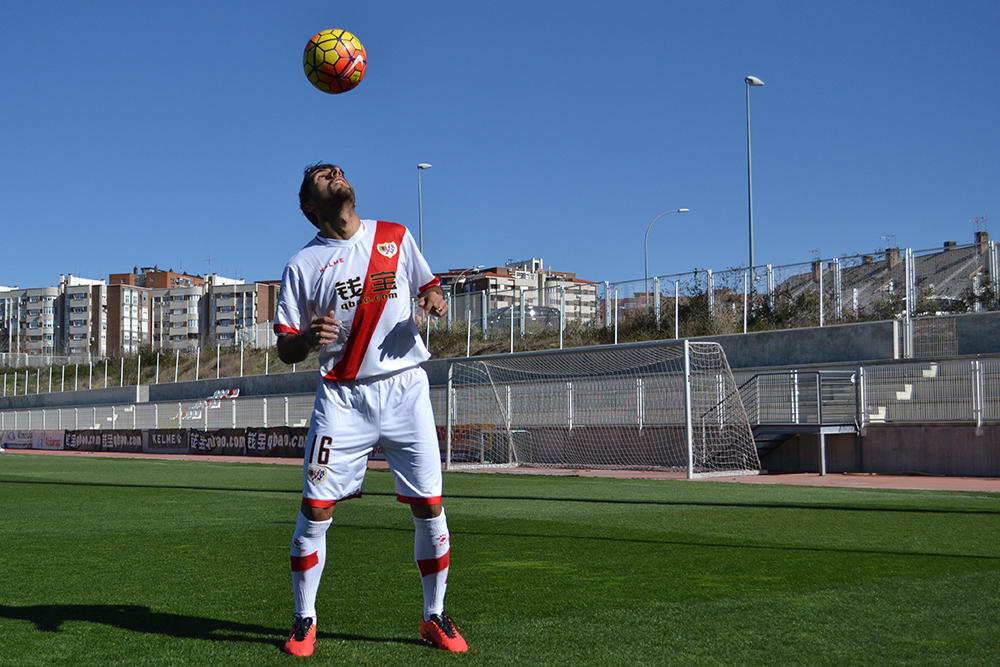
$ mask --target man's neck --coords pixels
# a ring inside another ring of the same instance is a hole
[[[345,210],[341,215],[328,218],[321,218],[319,221],[319,236],[336,240],[347,240],[353,237],[361,227],[361,221],[352,207],[348,210]]]

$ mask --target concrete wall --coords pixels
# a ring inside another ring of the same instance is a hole
[[[130,386],[91,390],[87,391],[71,391],[0,397],[0,410],[16,410],[79,406],[122,404],[148,401],[149,387],[145,385],[138,387],[130,384]]]
[[[868,427],[867,434],[862,440],[862,454],[865,472],[911,472],[955,476],[1000,477],[1000,425],[984,425],[982,436],[976,436],[974,425],[929,425],[921,426],[885,425]]]
[[[986,312],[956,316],[957,351],[958,355],[995,354],[1000,352],[1000,312]]]
[[[219,390],[239,389],[241,397],[307,393],[314,394],[319,378],[319,371],[315,370],[290,373],[248,376],[148,385],[148,398],[149,402],[166,401],[179,401],[203,398],[207,398]]]
[[[859,439],[851,434],[826,436],[827,473],[908,473],[954,476],[1000,477],[1000,425],[994,424],[984,426],[982,435],[976,436],[974,425],[887,425],[868,426],[867,434]],[[819,450],[818,435],[795,436],[761,459],[762,468],[771,472],[817,472],[819,468]]]
[[[816,472],[820,471],[819,438],[815,435],[802,435],[793,437],[774,450],[761,458],[761,468],[771,473]],[[854,434],[826,435],[826,450],[827,472],[831,474],[849,472],[861,472],[857,463],[857,440]]]
[[[852,363],[894,359],[899,358],[898,341],[898,321],[881,321],[801,329],[793,329],[697,338],[691,340],[719,342],[722,346],[732,369],[848,362]],[[1000,351],[1000,340],[995,350]]]

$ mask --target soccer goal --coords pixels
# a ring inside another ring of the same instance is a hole
[[[686,471],[688,477],[757,474],[760,465],[750,426],[724,353],[719,343],[673,341],[501,355],[451,361],[448,373],[446,440],[446,464],[448,468],[488,466]]]

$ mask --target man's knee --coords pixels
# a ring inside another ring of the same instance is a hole
[[[442,504],[438,503],[437,504],[425,505],[419,505],[415,504],[411,505],[411,510],[414,517],[426,519],[435,518],[441,515],[443,508]]]
[[[303,501],[301,505],[300,510],[305,517],[310,521],[319,522],[331,519],[336,505],[331,505],[328,507],[317,507],[310,505]]]

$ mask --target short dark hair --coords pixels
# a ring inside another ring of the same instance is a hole
[[[305,211],[304,206],[310,196],[310,192],[312,185],[312,175],[319,170],[328,169],[339,169],[343,175],[343,171],[339,166],[332,164],[320,162],[306,167],[304,171],[304,175],[302,183],[300,187],[299,196],[300,209],[307,218],[315,227],[319,228],[318,219],[315,215]]]

